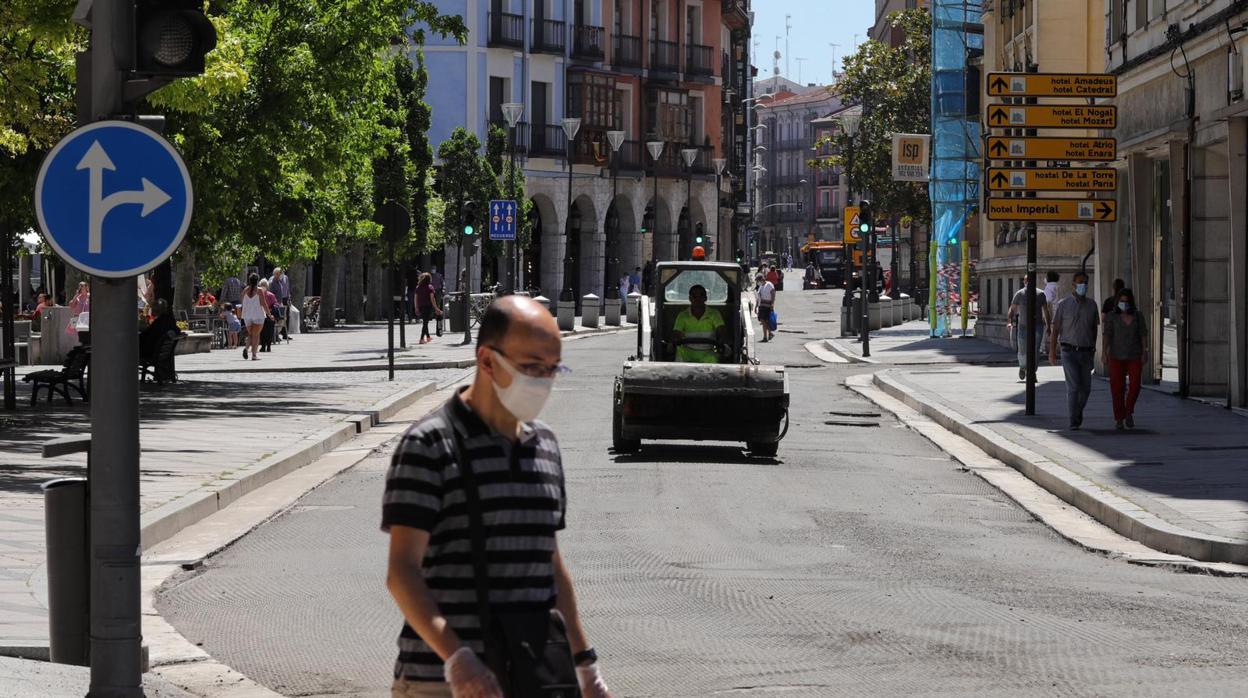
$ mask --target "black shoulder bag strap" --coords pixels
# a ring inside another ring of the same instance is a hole
[[[462,437],[455,425],[452,413],[452,403],[448,402],[443,412],[451,435],[450,441],[463,484],[469,521],[474,578],[479,616],[481,625],[481,639],[484,646],[486,663],[493,668],[499,667],[501,658],[496,656],[497,649],[490,640],[492,617],[490,609],[486,549],[485,524],[480,502],[480,496],[471,462],[466,455]],[[459,396],[453,396],[450,400],[458,400]]]

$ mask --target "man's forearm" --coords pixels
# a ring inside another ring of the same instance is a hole
[[[421,572],[417,569],[405,569],[400,571],[392,571],[387,580],[387,586],[409,625],[444,661],[464,645],[451,627],[432,596]]]
[[[554,569],[557,594],[556,607],[563,616],[567,626],[569,641],[573,655],[587,649],[591,646],[588,640],[579,616],[579,612],[574,587],[568,571],[562,560],[561,555],[556,551],[554,555]]]

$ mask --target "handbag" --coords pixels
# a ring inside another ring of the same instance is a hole
[[[451,425],[452,442],[456,460],[460,468],[469,520],[474,578],[485,652],[485,661],[497,678],[507,698],[580,698],[581,694],[564,619],[557,609],[515,612],[496,613],[490,608],[484,519],[477,485],[471,464],[465,456],[460,433]],[[449,403],[444,413],[448,423],[452,425]]]
[[[778,324],[778,316],[775,310],[771,310],[769,314],[768,319],[768,326],[771,331],[776,331]]]

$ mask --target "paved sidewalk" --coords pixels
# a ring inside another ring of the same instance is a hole
[[[185,375],[179,384],[143,387],[140,404],[142,457],[140,481],[143,536],[145,548],[204,517],[246,492],[305,464],[354,435],[361,421],[389,415],[437,386],[466,374],[467,368],[397,373],[395,383],[387,382],[385,373],[280,373],[257,375]],[[46,657],[47,623],[44,510],[40,484],[54,478],[86,475],[86,454],[44,460],[40,456],[41,443],[53,438],[89,432],[87,407],[78,401],[70,408],[62,402],[0,414],[0,517],[6,533],[0,541],[0,655]]]
[[[862,348],[857,337],[835,337],[824,341],[827,347],[852,362],[904,365],[910,364],[954,363],[971,364],[1016,364],[1017,358],[1014,351],[968,335],[962,338],[958,329],[953,337],[938,339],[930,338],[930,326],[926,320],[915,320],[895,326],[870,332],[871,357],[862,358]]]
[[[876,374],[875,384],[1024,474],[1119,533],[1162,551],[1206,561],[1248,563],[1248,420],[1228,410],[1147,390],[1142,392],[1136,411],[1137,429],[1125,431],[1114,430],[1107,382],[1095,379],[1082,430],[1068,431],[1064,384],[1060,367],[1043,366],[1039,371],[1036,417],[1024,415],[1024,386],[1013,367],[937,365],[922,369],[895,368]]]

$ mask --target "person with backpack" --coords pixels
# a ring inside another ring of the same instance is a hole
[[[392,691],[394,697],[519,698],[579,692],[585,698],[612,698],[582,624],[568,566],[560,554],[557,535],[566,525],[567,506],[559,445],[551,429],[537,418],[550,396],[556,377],[564,372],[560,332],[549,310],[530,298],[512,295],[495,300],[484,312],[477,337],[475,379],[442,407],[410,427],[401,438],[386,476],[381,527],[390,534],[387,586],[404,617]]]

